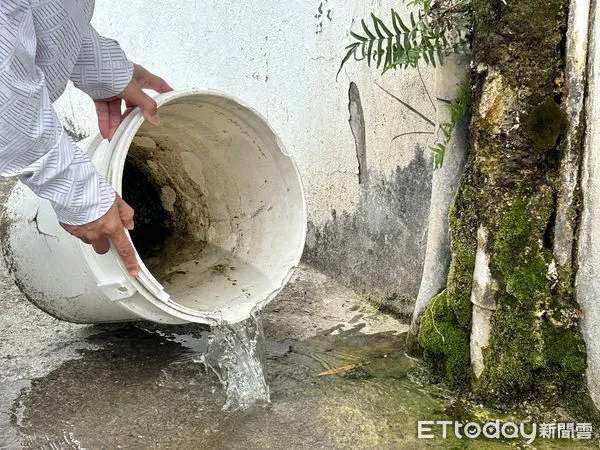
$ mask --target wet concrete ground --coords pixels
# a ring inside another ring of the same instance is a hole
[[[206,331],[196,326],[166,327],[144,322],[115,325],[75,325],[59,321],[36,309],[22,297],[0,262],[0,449],[59,449],[308,449],[531,448],[596,448],[597,442],[562,442],[526,447],[515,442],[452,440],[417,440],[417,420],[440,420],[489,418],[484,410],[456,408],[456,401],[441,389],[420,383],[413,375],[418,372],[417,363],[404,355],[404,334],[408,326],[378,312],[357,295],[309,267],[302,265],[284,291],[269,306],[263,316],[267,347],[267,371],[272,403],[231,412],[221,410],[226,400],[217,377],[205,371],[195,358],[206,346]],[[352,364],[356,368],[336,374],[318,376],[322,372]],[[2,181],[0,188],[6,190],[8,184]]]
[[[370,417],[377,404],[357,397],[352,385],[364,383],[364,373],[355,370],[356,379],[346,379],[336,375],[317,377],[320,372],[350,363],[366,363],[372,369],[400,357],[403,363],[393,367],[401,379],[413,362],[403,357],[401,332],[407,327],[380,314],[354,294],[307,267],[302,267],[286,290],[264,315],[269,379],[273,403],[231,413],[221,411],[225,400],[219,381],[192,358],[203,349],[205,332],[199,327],[165,327],[143,322],[132,325],[73,325],[56,320],[30,305],[14,287],[3,267],[0,288],[5,295],[0,304],[0,448],[345,448],[349,445],[370,448],[382,439],[402,440],[406,431],[401,429],[393,405]],[[385,386],[369,381],[370,388],[361,394],[388,399]],[[361,404],[367,406],[363,412],[357,406]]]

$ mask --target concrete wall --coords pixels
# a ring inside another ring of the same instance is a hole
[[[189,1],[164,1],[160,2],[103,0],[97,3],[93,22],[100,33],[117,39],[131,59],[165,78],[176,88],[196,87],[217,89],[237,97],[256,108],[266,117],[297,161],[305,184],[310,217],[306,257],[309,261],[379,299],[388,298],[395,305],[405,296],[410,304],[417,293],[422,269],[430,193],[431,160],[427,145],[433,141],[412,135],[392,142],[392,137],[402,132],[427,130],[426,123],[408,111],[375,85],[376,81],[432,118],[436,115],[414,70],[391,72],[382,77],[363,63],[350,62],[336,80],[336,73],[349,40],[348,32],[352,24],[373,12],[387,18],[391,7],[404,8],[404,3],[396,1],[337,0]],[[93,104],[83,95],[71,87],[57,103],[59,114],[89,133],[96,131]],[[359,137],[357,146],[349,121],[349,102],[353,113],[352,127]],[[433,87],[432,73],[424,69],[423,74],[427,84]],[[349,94],[351,81],[355,83],[350,103]],[[360,135],[364,124],[364,143]],[[409,305],[403,309],[410,314]]]
[[[590,394],[596,406],[600,409],[600,304],[599,300],[600,286],[600,228],[597,221],[600,216],[600,155],[598,151],[600,144],[600,43],[600,16],[592,7],[589,28],[588,66],[587,71],[588,83],[585,114],[586,126],[584,154],[581,175],[581,185],[583,197],[583,207],[579,235],[577,262],[579,267],[576,283],[576,298],[583,311],[581,327],[587,350],[587,378]]]

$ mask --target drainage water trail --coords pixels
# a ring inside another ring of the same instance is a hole
[[[204,365],[207,371],[211,370],[218,378],[224,389],[227,399],[223,409],[230,411],[247,408],[258,403],[266,403],[270,401],[268,384],[266,378],[266,371],[265,340],[260,313],[253,313],[247,320],[232,324],[221,323],[211,328],[211,334],[208,338],[207,350],[195,356],[195,361]]]

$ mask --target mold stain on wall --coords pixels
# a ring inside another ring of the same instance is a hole
[[[323,31],[323,23],[326,18],[330,22],[333,20],[332,9],[329,8],[328,1],[330,0],[325,0],[321,1],[315,14],[314,17],[316,19],[317,23],[315,30],[315,34],[321,34]]]
[[[410,318],[418,290],[423,267],[431,190],[431,163],[424,155],[425,150],[417,148],[413,160],[405,167],[398,166],[389,177],[371,171],[369,181],[361,184],[360,200],[355,211],[339,213],[332,209],[331,219],[321,225],[317,225],[309,220],[307,240],[304,257],[306,261],[339,281],[360,292],[380,307],[403,318]]]

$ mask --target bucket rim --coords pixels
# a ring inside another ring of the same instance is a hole
[[[159,109],[182,98],[196,96],[206,96],[219,98],[235,103],[255,116],[272,135],[279,151],[291,164],[298,186],[301,202],[301,214],[302,222],[297,254],[293,259],[293,263],[280,280],[274,280],[275,288],[246,312],[236,314],[232,309],[208,311],[189,308],[180,304],[173,300],[163,286],[150,272],[136,251],[139,269],[137,278],[129,275],[116,251],[111,247],[110,251],[123,276],[131,286],[155,307],[179,320],[196,323],[202,323],[213,325],[222,321],[236,322],[247,318],[249,314],[261,309],[273,299],[288,282],[301,260],[306,241],[308,213],[304,187],[297,163],[284,145],[280,137],[261,113],[243,101],[233,96],[214,89],[191,88],[167,92],[153,97]],[[108,162],[105,175],[118,194],[122,194],[123,169],[130,145],[137,132],[146,120],[138,106],[121,123],[106,148]],[[85,255],[92,270],[99,265],[98,256],[89,246],[82,244]],[[91,141],[90,146],[98,145],[98,137],[102,143],[102,138],[98,135]],[[129,232],[125,230],[128,239],[132,242]],[[127,299],[123,299],[123,306],[127,307]],[[95,274],[97,279],[101,279],[102,274]]]

